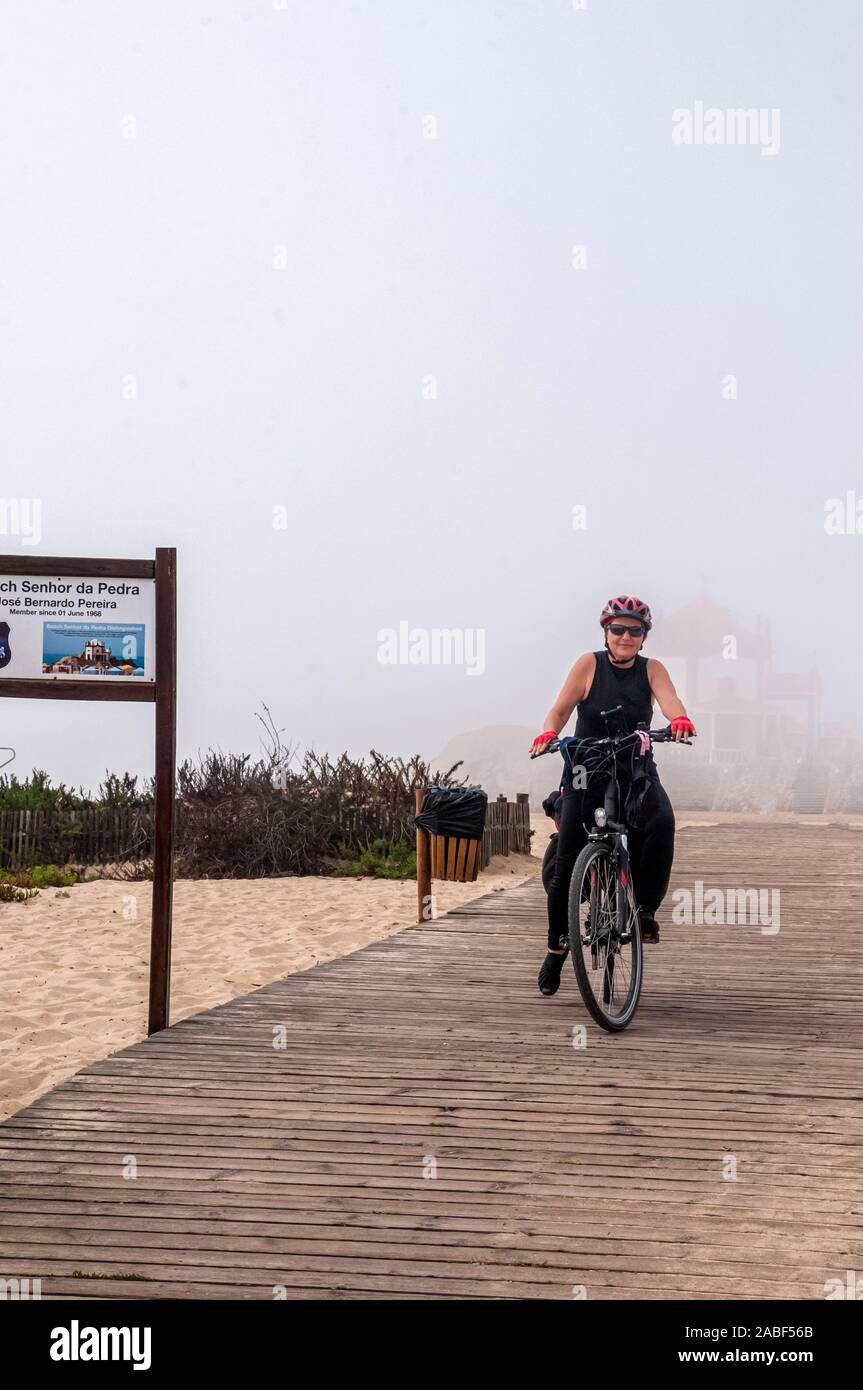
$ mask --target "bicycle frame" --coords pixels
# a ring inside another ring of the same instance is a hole
[[[611,848],[613,865],[624,886],[632,882],[632,877],[628,845],[628,827],[618,819],[620,791],[616,759],[605,790],[603,807],[607,817],[605,827],[595,826],[588,831],[588,841],[606,841]],[[619,938],[625,935],[627,911],[625,895],[617,894],[617,917],[615,931]]]
[[[614,866],[624,886],[628,887],[633,883],[628,844],[629,829],[624,820],[620,819],[620,785],[617,762],[618,751],[639,737],[640,732],[646,733],[652,743],[668,740],[668,730],[648,731],[639,726],[639,733],[608,734],[605,739],[581,740],[573,737],[550,740],[546,748],[548,752],[560,751],[567,766],[571,772],[574,766],[569,751],[582,743],[590,742],[593,748],[607,748],[611,756],[611,766],[603,797],[604,825],[585,826],[589,841],[605,841],[611,848]],[[621,938],[625,936],[627,921],[626,895],[618,894],[615,933]],[[607,728],[621,714],[621,706],[600,713]]]

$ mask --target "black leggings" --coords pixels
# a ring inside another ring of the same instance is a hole
[[[634,883],[639,906],[655,914],[667,890],[673,861],[675,821],[672,805],[661,783],[656,779],[645,796],[639,830],[630,830],[628,843]],[[561,803],[555,872],[548,889],[548,944],[550,949],[560,949],[560,937],[566,937],[568,929],[568,895],[573,866],[578,855],[588,840],[583,821],[593,822],[593,808],[603,800],[581,790],[566,790]],[[621,803],[626,794],[622,788]]]

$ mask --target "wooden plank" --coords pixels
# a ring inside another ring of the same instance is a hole
[[[455,877],[457,881],[461,882],[465,881],[465,874],[469,841],[461,837],[457,842],[457,848],[455,868]]]
[[[106,578],[155,578],[154,560],[118,559],[70,557],[58,557],[38,555],[7,554],[0,556],[0,575],[16,574],[58,578],[68,576]]]
[[[87,681],[62,676],[52,679],[42,677],[24,678],[12,677],[0,678],[0,697],[36,699],[59,699],[153,703],[156,697],[154,683],[146,680],[136,681]]]
[[[457,837],[451,835],[446,837],[446,859],[444,876],[446,880],[454,880],[456,876],[455,872],[456,866],[456,857],[458,846],[458,841]]]
[[[475,881],[478,875],[479,864],[481,853],[482,841],[474,839],[469,842],[465,870],[465,880],[471,882]]]

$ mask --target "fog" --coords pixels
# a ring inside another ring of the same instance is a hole
[[[5,554],[150,558],[156,546],[177,546],[179,585],[179,756],[207,746],[255,750],[261,701],[296,748],[435,755],[464,732],[501,725],[537,730],[576,655],[602,645],[596,615],[610,594],[638,593],[656,616],[647,654],[664,658],[698,727],[700,704],[687,696],[685,652],[663,650],[663,624],[696,600],[733,616],[714,629],[690,609],[693,646],[769,622],[773,671],[820,673],[819,722],[858,725],[863,661],[856,636],[863,542],[860,448],[860,7],[851,0],[822,7],[785,0],[644,3],[384,0],[125,4],[4,1],[0,50],[0,500]],[[95,787],[105,770],[152,768],[152,708],[5,699],[0,742],[14,747],[19,777],[35,765],[66,781]],[[770,114],[745,143],[717,118],[701,144],[672,138],[696,103],[721,114],[742,108]],[[435,650],[434,630],[457,634]]]

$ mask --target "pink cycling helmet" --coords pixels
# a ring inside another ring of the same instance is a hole
[[[628,617],[638,619],[647,631],[652,627],[652,616],[649,606],[637,597],[626,595],[619,595],[608,600],[598,617],[603,630],[612,622],[620,618]]]

